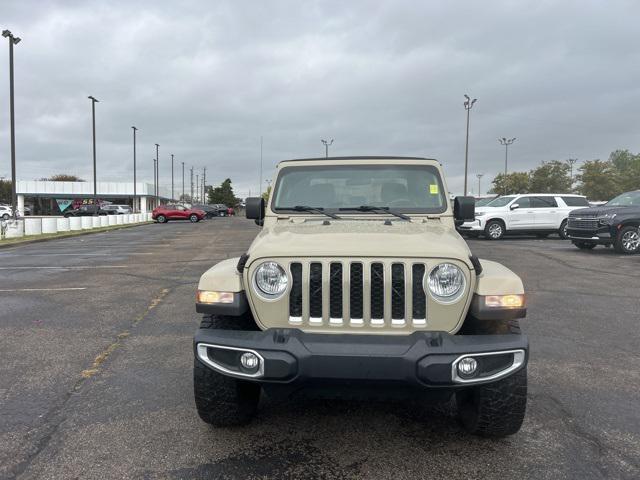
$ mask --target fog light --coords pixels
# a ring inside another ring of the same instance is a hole
[[[240,362],[243,367],[248,370],[252,370],[256,369],[259,365],[260,360],[254,353],[248,352],[244,352],[240,358]]]
[[[471,357],[465,357],[458,362],[457,367],[460,376],[465,377],[470,377],[475,376],[477,370],[478,364],[475,358]]]

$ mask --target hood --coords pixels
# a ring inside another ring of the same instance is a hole
[[[572,210],[569,215],[571,217],[578,217],[582,216],[591,217],[597,217],[602,216],[606,214],[615,214],[628,212],[630,208],[631,209],[635,208],[636,210],[640,210],[640,208],[631,206],[597,206],[599,207],[579,208],[581,209]]]
[[[453,228],[444,225],[438,220],[392,221],[390,225],[385,225],[383,220],[331,220],[325,225],[322,220],[313,220],[283,222],[264,228],[255,239],[248,252],[251,257],[387,257],[418,258],[423,257],[459,259],[469,264],[470,251],[466,243]]]

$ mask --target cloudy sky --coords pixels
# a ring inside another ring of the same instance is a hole
[[[510,169],[529,169],[544,160],[605,158],[617,147],[640,151],[640,2],[634,1],[372,1],[268,1],[0,0],[0,26],[23,38],[15,48],[18,179],[33,179],[64,172],[91,178],[90,95],[97,97],[98,171],[99,180],[128,180],[132,177],[131,125],[138,126],[139,178],[151,181],[156,142],[160,144],[161,183],[170,184],[170,154],[188,167],[207,167],[210,184],[231,177],[239,194],[255,193],[259,183],[260,136],[264,137],[264,178],[271,178],[274,164],[281,159],[324,155],[320,138],[336,139],[330,151],[333,155],[386,154],[427,156],[439,159],[445,166],[451,191],[462,193],[465,129],[464,92],[479,99],[471,112],[470,161],[473,190],[477,191],[476,173],[485,173],[482,190],[503,167],[504,151],[497,141],[498,136],[518,137],[510,151]],[[10,176],[8,117],[8,49],[5,38],[0,41],[0,176]]]

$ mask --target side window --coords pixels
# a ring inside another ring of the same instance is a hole
[[[590,205],[585,197],[561,197],[564,202],[567,206],[582,206],[587,207]]]
[[[519,208],[530,208],[531,204],[530,203],[530,197],[520,197],[513,203],[519,205]]]
[[[554,197],[532,197],[532,203],[531,208],[555,208],[558,206],[556,201]]]

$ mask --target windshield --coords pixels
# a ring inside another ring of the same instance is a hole
[[[517,197],[513,196],[503,196],[495,199],[490,202],[486,205],[484,206],[493,207],[501,207],[505,206]]]
[[[296,206],[305,206],[337,211],[342,208],[355,208],[363,206],[389,207],[396,211],[411,213],[441,213],[448,209],[441,179],[437,168],[427,165],[326,165],[328,166],[286,167],[281,170],[275,187],[272,207],[274,211],[294,210]]]
[[[640,206],[640,191],[635,191],[633,192],[627,192],[620,195],[607,202],[605,206]]]
[[[477,207],[482,206],[486,206],[495,199],[491,197],[487,198],[478,199],[476,200],[475,205]]]

